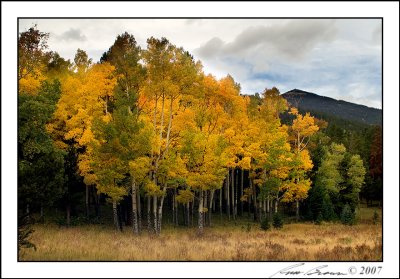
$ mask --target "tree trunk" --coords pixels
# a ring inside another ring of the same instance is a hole
[[[296,200],[296,221],[299,221],[299,200]]]
[[[118,214],[117,209],[117,205],[116,201],[113,201],[112,206],[113,204],[113,213],[114,225],[116,230],[119,231],[120,229]]]
[[[226,188],[227,192],[226,190],[227,200],[226,198],[227,202],[227,207],[226,211],[227,209],[228,218],[230,221],[230,190],[229,192],[230,184],[230,169],[228,169],[228,172],[226,182]]]
[[[162,191],[163,193],[162,198],[161,196],[160,204],[158,210],[158,218],[157,222],[158,222],[157,230],[157,234],[160,234],[161,232],[162,220],[163,204],[165,198],[166,192],[166,186],[164,186]]]
[[[26,213],[28,217],[30,214],[30,208],[29,204],[30,203],[26,204]]]
[[[222,219],[222,194],[223,188],[222,186],[219,190],[219,205],[220,219]]]
[[[156,94],[155,99],[154,113],[153,118],[153,128],[155,135],[156,133],[156,126],[157,120],[156,122],[157,118],[156,120],[157,113],[157,109],[158,97]],[[153,154],[154,156],[153,151],[152,149],[151,154],[151,159],[152,159],[151,161],[153,162]]]
[[[276,197],[275,204],[275,211],[273,212],[278,213],[278,200]]]
[[[100,218],[100,206],[99,195],[98,195],[96,190],[97,189],[93,188],[93,195],[95,206],[95,212],[96,218]]]
[[[232,167],[231,173],[232,171],[231,184],[231,200],[232,212],[232,216],[235,221],[235,201],[234,199],[235,195],[235,191],[234,187],[235,183],[235,171]]]
[[[268,217],[270,217],[270,196],[268,192],[267,199],[267,209],[266,207]]]
[[[117,205],[117,209],[119,224],[119,228],[122,233],[123,227],[123,215],[124,217],[123,213],[127,210],[120,205]]]
[[[176,196],[175,199],[175,221],[177,226],[179,225],[178,212],[179,214],[178,209],[179,209],[178,204],[176,200]]]
[[[161,116],[160,129],[159,138],[160,142],[159,149],[159,155],[157,159],[157,163],[159,159],[160,159],[161,155],[161,144],[163,131],[164,125],[164,114],[165,100],[165,96],[163,92],[162,99],[162,105]]]
[[[253,179],[250,179],[250,183],[252,188],[252,195],[254,210],[254,221],[257,221],[258,219],[257,201],[256,198],[256,190],[255,185],[252,180]]]
[[[69,228],[71,221],[71,207],[69,202],[66,207],[66,216],[67,214],[66,218],[66,220],[67,218],[66,223]]]
[[[169,117],[168,127],[167,130],[166,143],[165,156],[168,152],[170,143],[170,135],[172,124],[172,115],[173,101],[172,96],[170,100],[170,105],[169,110],[170,108]]]
[[[193,199],[191,206],[191,227],[195,226],[194,225],[194,201]]]
[[[138,234],[139,233],[138,224],[137,205],[137,199],[136,194],[137,196],[136,189],[136,184],[133,178],[132,180],[131,188],[132,194],[131,192],[132,198],[132,229],[134,234]]]
[[[141,205],[141,200],[139,191],[138,190],[140,189],[137,189],[137,194],[136,192],[137,200],[137,209],[138,225],[138,229],[139,233],[141,232],[142,228],[142,222]]]
[[[151,198],[149,195],[147,198],[147,225],[148,233],[151,233],[152,232],[151,215]]]
[[[173,189],[172,204],[172,223],[173,221],[174,226],[176,226],[175,213],[175,204],[176,188]]]
[[[213,198],[211,201],[212,205],[212,212],[215,213],[216,211],[216,199]],[[215,191],[214,189],[213,191]]]
[[[240,215],[243,216],[243,200],[242,202],[241,198],[243,195],[243,189],[244,175],[244,171],[245,170],[241,169],[241,176],[240,191]]]
[[[89,218],[89,187],[90,186],[86,185],[86,190],[85,201],[86,217],[88,220]]]
[[[153,226],[153,231],[156,235],[158,231],[157,227],[158,229],[157,214],[157,196],[153,196],[153,223],[154,221]]]
[[[198,217],[198,230],[199,234],[202,234],[203,232],[203,192],[201,189],[200,194],[199,202]]]
[[[204,200],[203,204],[204,210],[203,219],[203,223],[206,227],[208,224],[208,214],[209,216],[208,207],[208,194],[207,190],[205,191],[204,192],[203,198]]]
[[[210,199],[210,203],[213,203],[215,190],[211,190]],[[209,213],[208,218],[208,226],[211,226],[211,217],[212,209]],[[215,203],[214,204],[215,206]]]
[[[43,224],[44,222],[44,213],[43,206],[41,203],[40,208],[40,220]]]
[[[263,218],[265,218],[267,214],[265,213],[267,213],[266,206],[266,201],[264,197],[263,200]]]
[[[251,195],[248,196],[247,205],[247,210],[248,208],[247,212],[248,218],[250,218],[251,204]]]
[[[186,205],[186,209],[187,213],[186,218],[187,218],[185,224],[186,222],[186,224],[189,228],[190,218],[190,205],[189,201]]]
[[[237,211],[238,201],[237,201],[239,186],[239,170],[236,170],[235,168],[236,176],[234,189],[234,215],[236,219],[238,211],[238,209]]]

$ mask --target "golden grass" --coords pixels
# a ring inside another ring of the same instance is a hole
[[[328,224],[316,225],[309,223],[287,224],[280,230],[260,231],[258,224],[251,224],[251,228],[248,232],[247,223],[238,224],[220,223],[210,228],[206,228],[203,236],[199,237],[195,228],[173,227],[165,227],[159,237],[148,235],[146,231],[142,235],[134,236],[128,228],[121,233],[115,232],[112,228],[99,225],[91,225],[68,228],[60,228],[55,225],[36,225],[31,240],[38,247],[36,252],[32,249],[22,249],[19,260],[26,261],[78,261],[82,260],[95,261],[163,261],[167,260],[178,261],[284,261],[323,261],[327,260],[340,261],[348,260],[363,261],[377,261],[382,259],[382,231],[380,225],[360,224],[353,226],[346,226],[339,224]]]

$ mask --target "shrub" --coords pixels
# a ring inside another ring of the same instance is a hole
[[[379,215],[377,211],[375,209],[373,217],[373,222],[374,224],[378,224],[379,220]]]
[[[315,224],[317,225],[321,225],[321,224],[323,220],[323,216],[321,212],[320,211],[316,219]]]
[[[341,215],[341,222],[344,224],[349,225],[353,225],[355,222],[355,216],[353,212],[348,204],[346,204],[343,209]]]
[[[268,217],[265,217],[261,222],[260,226],[262,230],[266,231],[270,229],[271,225],[270,225]]]
[[[334,220],[337,218],[335,214],[333,205],[329,196],[326,196],[324,199],[322,209],[322,216],[321,216],[323,220],[330,221]],[[317,217],[318,219],[318,214]]]
[[[32,222],[33,224],[32,218],[28,217],[30,216],[26,214],[25,215],[19,216],[18,225],[18,251],[20,251],[22,247],[23,248],[33,248],[36,252],[36,247],[29,239],[31,235],[34,231],[31,226]]]
[[[273,224],[274,228],[279,229],[283,227],[283,222],[282,217],[279,213],[275,213],[273,217]]]

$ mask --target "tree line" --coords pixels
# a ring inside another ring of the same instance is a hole
[[[242,95],[240,85],[229,75],[220,79],[204,74],[200,60],[196,62],[190,53],[174,45],[165,38],[148,38],[146,49],[141,49],[133,35],[126,32],[117,36],[115,42],[102,56],[99,62],[93,63],[85,51],[78,49],[72,62],[49,50],[47,44],[48,34],[41,32],[35,26],[19,34],[18,45],[18,201],[20,214],[29,213],[32,207],[43,215],[43,207],[64,209],[66,224],[70,225],[72,216],[83,192],[86,218],[91,219],[90,205],[94,205],[95,215],[99,218],[102,202],[109,202],[116,230],[122,230],[124,223],[130,225],[134,235],[146,230],[160,235],[166,210],[176,226],[181,221],[188,226],[195,223],[200,233],[211,224],[212,213],[232,220],[247,214],[257,222],[278,211],[282,206],[293,207],[297,221],[303,218],[331,220],[338,218],[345,207],[354,213],[359,201],[359,194],[365,182],[366,169],[360,156],[351,152],[342,144],[333,142],[324,132],[328,123],[290,106],[275,87],[265,89],[258,97]],[[281,122],[282,113],[289,115],[289,121]]]

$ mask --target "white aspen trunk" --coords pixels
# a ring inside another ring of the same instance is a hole
[[[296,221],[299,221],[299,200],[296,200]]]
[[[185,222],[188,227],[190,224],[190,205],[189,201],[186,205],[186,209],[187,213],[186,218],[186,222]]]
[[[243,216],[243,200],[242,202],[241,198],[243,195],[243,191],[244,175],[244,171],[245,170],[241,169],[241,176],[240,191],[240,215]]]
[[[204,206],[203,206],[205,211],[203,215],[204,226],[206,226],[208,223],[208,214],[209,216],[208,207],[208,194],[207,190],[205,191],[204,192],[204,196],[203,194],[204,203],[203,201]]]
[[[153,196],[153,223],[154,221],[153,226],[153,231],[156,235],[158,231],[157,212],[157,196]]]
[[[253,183],[252,179],[250,179],[250,183],[252,188],[252,195],[254,211],[254,221],[257,221],[258,219],[258,211],[257,207],[256,192],[255,184]]]
[[[237,198],[239,186],[238,185],[239,183],[238,176],[239,178],[238,174],[238,170],[234,169],[234,172],[236,172],[234,184],[234,215],[236,219],[237,215]]]
[[[178,209],[178,204],[176,200],[176,196],[175,199],[175,219],[176,225],[179,225],[178,220],[179,222],[178,216],[179,211],[178,213],[178,211],[179,207]]]
[[[214,205],[213,206],[215,209],[215,205],[214,196],[215,190],[211,190],[210,197],[210,203]],[[209,212],[208,225],[211,226],[211,220],[212,214],[211,216],[212,210]]]
[[[113,216],[115,229],[118,231],[120,230],[120,226],[118,216],[117,209],[117,205],[116,201],[113,201],[112,205],[113,207]]]
[[[198,224],[198,230],[199,234],[203,234],[203,193],[201,189],[200,193],[199,204],[198,215],[199,213]]]
[[[86,218],[89,219],[89,187],[90,186],[86,185],[85,198],[85,204],[86,214]]]
[[[160,142],[159,149],[159,154],[158,159],[160,158],[161,154],[161,143],[164,125],[164,116],[165,100],[165,96],[163,92],[162,97],[162,103],[161,118],[160,127],[159,138]]]
[[[158,210],[158,218],[157,222],[158,222],[157,234],[160,234],[161,232],[162,220],[163,204],[165,198],[166,192],[166,186],[164,186],[162,192],[163,190],[162,198],[161,196],[160,204]]]
[[[176,192],[176,188],[173,189],[172,205],[172,221],[174,225],[175,226],[176,226],[175,213],[175,207],[176,199],[175,201]]]
[[[43,211],[43,206],[41,203],[40,208],[40,218],[41,222],[45,223],[44,222],[44,211],[43,213],[44,209]]]
[[[140,196],[139,189],[136,190],[137,204],[137,208],[138,224],[138,229],[139,233],[141,232],[142,228],[142,222],[141,218],[142,220],[141,207],[141,200]]]
[[[166,149],[164,155],[164,156],[167,155],[169,149],[170,143],[170,135],[172,124],[172,116],[173,100],[171,96],[170,104],[169,119],[167,132],[166,141]]]
[[[267,217],[266,216],[266,201],[264,197],[263,199],[263,218]]]
[[[138,234],[139,232],[138,225],[137,206],[136,188],[136,184],[133,178],[132,177],[131,192],[132,190],[131,196],[132,194],[132,229],[134,234]]]
[[[219,190],[219,205],[220,217],[222,220],[222,194],[223,188],[222,186]]]
[[[227,197],[227,210],[228,218],[230,221],[230,190],[229,192],[230,184],[230,169],[228,168],[227,180],[226,185],[227,193],[226,191]]]
[[[108,101],[108,95],[106,95],[105,104],[105,115],[109,114],[108,113],[108,106],[107,108],[108,104],[107,105]]]
[[[151,218],[151,198],[149,195],[147,198],[147,225],[148,233],[151,233],[152,229]]]
[[[232,215],[232,216],[235,221],[235,199],[234,201],[235,193],[234,185],[235,183],[235,173],[233,167],[231,171],[232,172],[231,183],[231,190],[232,188],[231,195],[231,199]]]

